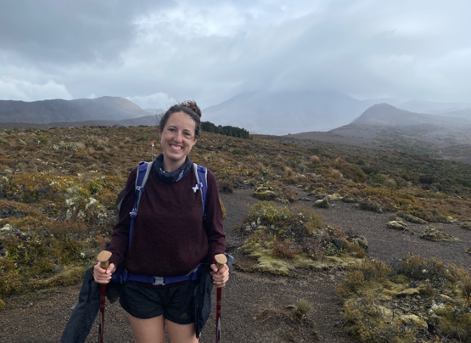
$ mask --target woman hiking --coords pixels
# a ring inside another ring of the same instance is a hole
[[[195,329],[194,290],[198,283],[193,275],[201,270],[198,266],[209,264],[215,287],[223,285],[229,280],[229,269],[226,264],[218,270],[214,256],[225,252],[225,238],[222,222],[222,215],[216,178],[211,171],[207,170],[207,191],[204,208],[201,191],[196,191],[198,182],[188,155],[200,136],[201,126],[200,122],[201,112],[195,101],[187,101],[171,107],[161,118],[159,130],[162,152],[153,163],[140,202],[130,243],[130,213],[133,209],[135,198],[135,182],[138,168],[132,170],[128,178],[117,224],[114,229],[109,250],[112,254],[109,268],[105,271],[98,264],[94,266],[94,278],[97,283],[107,284],[118,267],[122,268],[135,277],[130,277],[122,286],[120,297],[121,305],[127,313],[136,342],[141,343],[165,343],[165,327],[171,343],[198,343]],[[150,277],[156,282],[150,283],[144,280]],[[162,280],[171,280],[163,284]]]

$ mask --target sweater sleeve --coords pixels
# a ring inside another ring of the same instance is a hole
[[[125,188],[125,194],[120,209],[118,222],[114,227],[110,245],[108,249],[112,254],[110,259],[110,263],[114,263],[116,267],[120,266],[124,261],[129,245],[129,234],[131,218],[129,214],[132,210],[134,206],[135,194],[135,183],[137,172],[137,167],[130,172]]]
[[[215,263],[215,255],[225,253],[225,236],[222,222],[223,220],[218,187],[215,175],[208,169],[207,181],[208,185],[207,184],[208,189],[206,203],[206,214],[204,224],[208,239],[209,246],[208,253],[208,260],[210,264]]]

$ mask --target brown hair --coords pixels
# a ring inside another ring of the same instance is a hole
[[[194,120],[195,124],[195,134],[194,138],[197,139],[200,137],[201,129],[201,123],[200,119],[202,114],[200,109],[196,102],[192,100],[188,100],[181,103],[171,106],[165,113],[162,117],[160,121],[159,128],[160,132],[162,132],[168,120],[173,113],[182,112],[190,116]]]

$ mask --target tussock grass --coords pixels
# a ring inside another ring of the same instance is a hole
[[[341,172],[333,168],[330,168],[329,171],[330,176],[335,179],[339,179],[343,178],[343,176]]]
[[[300,299],[297,306],[296,311],[296,315],[299,317],[305,316],[305,315],[311,311],[312,311],[313,306],[307,301],[304,299]]]
[[[271,304],[260,312],[254,319],[261,325],[268,321],[274,321],[281,324],[288,328],[283,335],[284,340],[291,342],[314,341],[319,340],[318,333],[315,329],[316,324],[314,316],[313,305],[304,299],[300,299],[296,305],[290,305],[283,307],[277,307]]]
[[[288,177],[293,177],[294,175],[294,174],[293,170],[289,167],[284,167],[285,176]]]
[[[362,342],[376,342],[380,341],[397,342],[433,342],[448,338],[458,339],[462,342],[471,342],[471,305],[470,301],[471,283],[469,272],[463,267],[458,267],[453,264],[446,264],[435,258],[427,259],[419,255],[411,255],[404,259],[394,261],[388,266],[383,261],[365,259],[361,264],[351,266],[344,281],[336,289],[344,300],[345,316],[348,331]]]
[[[26,281],[33,272],[37,280],[49,280],[65,269],[88,267],[94,263],[95,254],[109,238],[115,219],[114,203],[117,193],[124,185],[129,172],[140,160],[151,160],[151,141],[156,141],[155,154],[160,153],[156,127],[85,127],[56,129],[0,130],[0,230],[8,224],[11,230],[1,230],[0,243],[0,279],[4,286],[0,290],[0,298],[32,288]],[[299,197],[291,190],[293,186],[328,196],[332,188],[341,196],[343,201],[357,203],[366,210],[401,212],[406,220],[424,220],[430,223],[456,220],[468,222],[471,217],[470,167],[449,161],[438,161],[422,156],[385,152],[381,155],[343,152],[322,147],[297,146],[270,141],[269,137],[255,136],[249,140],[203,132],[190,157],[196,162],[204,165],[214,172],[222,191],[232,192],[239,188],[256,188],[265,187],[274,193],[275,201],[287,204],[297,202]],[[297,213],[290,212],[285,219],[273,214],[263,219],[265,224],[256,222],[260,214],[250,213],[251,222],[244,222],[244,226],[256,226],[244,233],[253,246],[251,253],[264,258],[267,264],[279,263],[287,273],[300,268],[312,268],[313,263],[324,263],[348,255],[360,258],[365,251],[352,241],[355,237],[339,236],[324,223],[319,224],[304,208]],[[276,214],[284,213],[283,209],[276,209]],[[284,235],[284,232],[293,232],[294,236]],[[73,249],[68,245],[71,241],[77,248]],[[50,283],[37,281],[43,287]]]

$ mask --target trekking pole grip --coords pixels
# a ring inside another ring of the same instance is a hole
[[[217,265],[218,270],[222,268],[227,262],[227,256],[226,258],[225,254],[217,254],[219,255],[215,255],[215,258]],[[226,284],[217,286],[215,287],[219,288],[226,286],[224,285]]]
[[[109,266],[109,260],[112,254],[112,253],[106,250],[103,250],[98,254],[97,259],[99,263],[100,261],[100,267],[103,269],[107,270]]]

